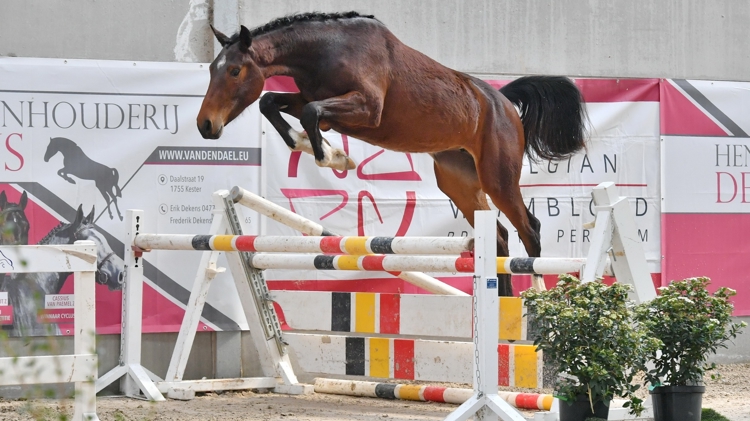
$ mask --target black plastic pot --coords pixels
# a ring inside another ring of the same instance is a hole
[[[594,403],[594,412],[591,411],[591,405],[589,401],[588,395],[583,394],[577,396],[576,400],[571,402],[561,401],[559,403],[560,416],[559,421],[583,421],[591,417],[597,417],[605,420],[608,418],[610,401],[604,402],[599,401]]]
[[[650,391],[653,405],[654,417],[655,421],[668,421],[672,420],[689,421],[701,421],[702,396],[705,390],[705,386],[662,386],[657,387]]]

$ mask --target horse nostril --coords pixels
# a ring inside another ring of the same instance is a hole
[[[124,273],[122,272],[120,272],[118,278],[118,283],[122,283],[124,280]]]
[[[203,124],[203,126],[202,128],[204,133],[208,134],[212,133],[212,124],[210,120],[206,119]]]

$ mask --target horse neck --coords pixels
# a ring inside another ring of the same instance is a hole
[[[330,36],[330,32],[300,31],[288,31],[278,30],[253,38],[253,50],[256,55],[256,63],[261,69],[265,78],[278,75],[295,76],[295,72],[306,72],[310,69],[317,67],[317,57],[316,48],[310,48],[317,43],[324,42],[326,34]]]

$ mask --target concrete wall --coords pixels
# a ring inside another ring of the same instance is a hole
[[[180,1],[4,0],[0,3],[0,55],[71,58],[172,61],[211,61],[214,44],[207,24],[214,21],[219,29],[232,33],[239,21],[252,28],[277,17],[294,12],[354,10],[375,15],[406,43],[450,67],[476,74],[561,74],[576,76],[695,78],[721,80],[750,80],[750,50],[744,46],[750,21],[750,2],[739,0],[647,0],[605,1],[429,0],[412,1],[388,0],[184,0]]]
[[[210,61],[213,46],[212,35],[208,25],[212,10],[208,0],[191,1],[115,0],[1,0],[0,5],[0,56],[126,60],[143,61],[177,61],[200,62]]]

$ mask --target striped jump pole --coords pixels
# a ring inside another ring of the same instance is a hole
[[[197,250],[298,253],[322,253],[360,255],[375,254],[454,255],[473,250],[473,239],[465,237],[366,237],[314,236],[303,237],[293,236],[216,235],[150,234],[139,234],[134,240],[135,245],[145,250],[157,249],[182,250]]]
[[[233,201],[281,223],[302,233],[312,236],[333,236],[337,235],[321,225],[303,217],[240,187],[236,186],[231,189],[230,195]],[[411,284],[435,294],[445,295],[468,296],[469,294],[423,273],[410,269],[394,275]]]
[[[274,254],[255,254],[252,258],[252,265],[259,269],[321,270],[383,271],[393,272],[411,270],[426,272],[452,272],[473,273],[475,265],[474,257],[434,256],[378,255],[359,256],[345,255]],[[579,272],[586,262],[586,258],[513,258],[497,257],[497,273],[516,274],[554,274]]]
[[[412,385],[393,383],[383,383],[363,381],[316,378],[314,382],[314,392],[319,393],[364,397],[449,403],[461,405],[473,395],[473,389],[455,388],[427,385]],[[523,393],[499,391],[498,395],[512,406],[519,409],[550,411],[554,398],[552,394]]]

